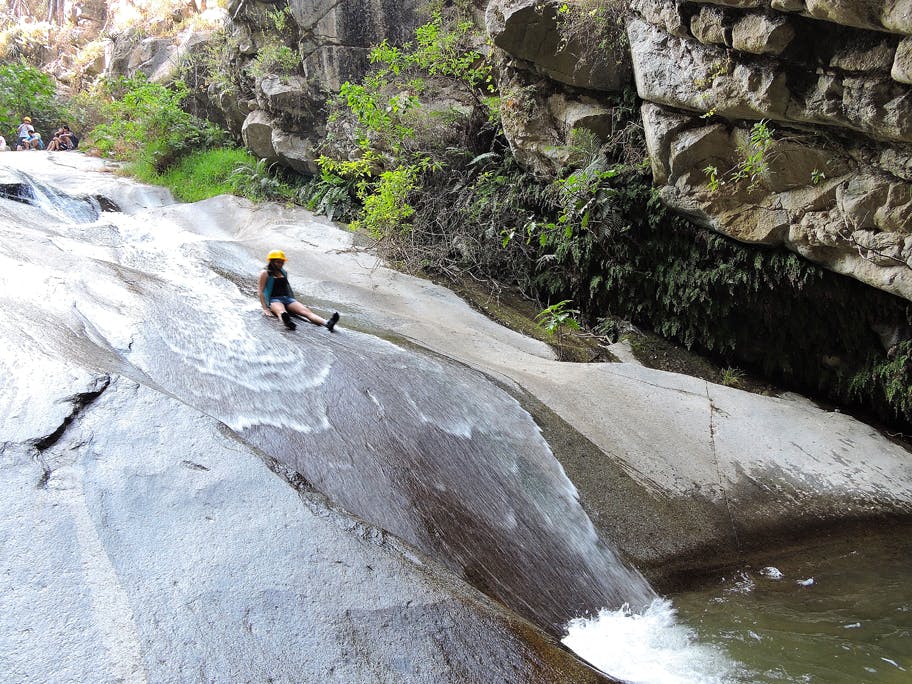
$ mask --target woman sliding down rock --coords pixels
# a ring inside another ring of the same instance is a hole
[[[280,250],[273,250],[267,255],[268,263],[259,276],[258,289],[260,301],[265,315],[270,316],[274,315],[281,319],[286,328],[292,330],[296,329],[296,325],[292,319],[290,313],[296,314],[305,318],[315,324],[327,327],[332,332],[339,318],[339,312],[334,313],[327,321],[296,300],[288,280],[287,272],[283,268],[286,258],[284,252]]]

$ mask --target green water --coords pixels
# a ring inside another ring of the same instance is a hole
[[[912,526],[865,535],[851,540],[822,541],[790,553],[770,554],[701,588],[672,596],[680,621],[694,628],[702,643],[718,645],[743,666],[737,682],[879,683],[912,684]],[[781,572],[782,578],[773,578],[769,566]]]

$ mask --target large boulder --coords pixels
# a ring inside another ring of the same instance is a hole
[[[588,130],[605,141],[611,133],[614,120],[611,109],[593,97],[577,94],[571,95],[559,89],[552,90],[534,81],[526,69],[505,66],[501,70],[501,118],[504,132],[516,160],[534,174],[543,177],[556,177],[574,156],[573,145],[574,132],[581,129]]]
[[[189,58],[204,53],[212,35],[212,31],[185,31],[178,35],[176,41],[172,41],[165,53],[164,59],[159,60],[158,55],[146,68],[151,69],[148,75],[150,81],[164,84],[171,83],[179,77],[182,65]]]
[[[316,153],[314,142],[302,136],[289,133],[278,128],[273,128],[271,136],[271,145],[280,163],[304,175],[318,175],[321,171],[314,160],[320,155]]]
[[[796,79],[791,68],[767,62],[756,62],[735,56],[721,48],[705,45],[694,39],[679,38],[639,19],[633,19],[628,27],[638,92],[644,100],[701,113],[711,112],[730,119],[769,119],[802,124],[822,124],[865,133],[873,137],[901,142],[912,142],[912,99],[907,86],[893,81],[888,74],[808,73],[804,80]]]
[[[612,26],[606,43],[598,45],[599,35],[588,35],[583,37],[561,25],[559,18],[561,3],[552,0],[542,3],[535,0],[493,0],[487,7],[485,18],[486,28],[495,45],[513,57],[530,63],[539,71],[557,82],[584,89],[604,91],[620,91],[630,82],[630,62],[621,28]]]
[[[263,109],[287,119],[313,121],[321,109],[322,103],[314,94],[311,86],[305,77],[290,75],[268,75],[257,81],[257,99],[259,104]]]
[[[241,133],[244,144],[257,158],[273,161],[278,161],[278,156],[272,142],[275,125],[273,120],[269,114],[263,110],[257,109],[248,114],[242,126]]]

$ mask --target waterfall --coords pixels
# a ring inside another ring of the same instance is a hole
[[[101,206],[97,198],[91,196],[75,197],[44,183],[21,170],[8,168],[3,170],[4,175],[0,177],[0,198],[11,200],[36,207],[44,211],[58,221],[64,223],[89,223],[97,220],[101,212]]]
[[[485,593],[554,634],[561,635],[568,620],[627,604],[642,610],[656,598],[645,579],[598,536],[572,485],[535,423],[517,399],[485,375],[452,360],[345,326],[337,335],[308,325],[291,334],[262,316],[252,288],[263,256],[238,240],[236,227],[214,225],[191,205],[164,206],[131,213],[91,213],[92,200],[67,195],[22,174],[20,182],[33,189],[17,193],[41,214],[30,217],[8,205],[1,220],[21,226],[4,237],[4,251],[26,269],[58,330],[76,331],[106,371],[127,374],[221,421],[241,439],[292,470],[340,506],[408,542]],[[288,264],[294,285],[306,294],[311,286],[293,259]]]

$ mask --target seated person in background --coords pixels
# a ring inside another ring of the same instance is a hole
[[[48,151],[63,151],[75,148],[74,147],[69,130],[66,126],[62,126],[55,133],[53,137],[46,147]]]
[[[76,149],[78,142],[78,137],[69,129],[68,125],[65,124],[58,129],[53,138],[47,147],[48,151],[60,150],[63,151]]]
[[[59,150],[64,149],[61,144],[61,133],[62,129],[58,129],[54,134],[51,139],[47,146],[47,151],[55,151]]]
[[[31,149],[37,149],[44,150],[45,146],[40,133],[34,130],[32,130],[30,138],[28,140],[28,144]]]
[[[79,138],[73,133],[67,124],[63,124],[61,128],[63,135],[66,139],[67,146],[66,149],[72,150],[78,147]]]

